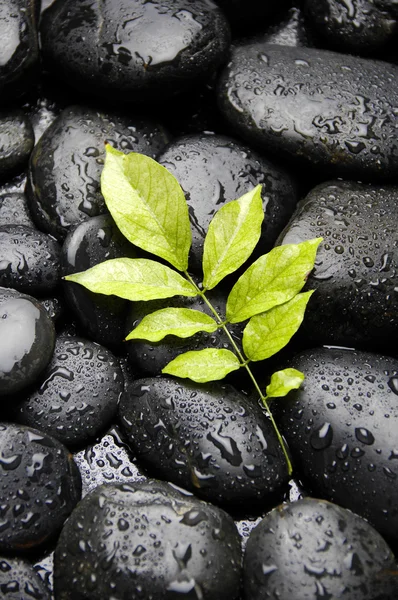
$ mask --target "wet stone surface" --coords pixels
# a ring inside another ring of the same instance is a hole
[[[337,173],[341,176],[377,181],[395,178],[398,161],[398,146],[396,140],[396,98],[398,91],[398,67],[391,64],[313,48],[297,48],[256,43],[233,47],[230,63],[222,73],[219,84],[219,105],[225,117],[240,135],[268,153],[273,153],[308,169],[315,167],[328,174]]]
[[[39,228],[63,240],[71,226],[89,218],[107,212],[104,200],[100,191],[100,176],[104,165],[106,141],[119,150],[127,153],[133,151],[155,157],[168,140],[165,130],[159,125],[147,119],[117,115],[77,106],[65,109],[46,131],[36,145],[31,158],[27,191],[33,216]]]
[[[104,347],[82,338],[59,336],[56,341],[53,358],[37,382],[33,390],[20,396],[15,404],[8,409],[9,417],[14,421],[35,427],[52,435],[68,446],[74,446],[86,443],[109,425],[115,415],[119,398],[123,388],[123,376],[117,360],[110,351]]]
[[[83,271],[107,260],[123,257],[135,258],[137,253],[135,248],[120,232],[110,215],[100,215],[88,219],[71,229],[63,245],[61,266],[63,276]],[[70,282],[64,282],[64,289],[65,298],[69,307],[77,317],[88,337],[97,342],[111,347],[120,346],[125,336],[125,322],[129,306],[127,301],[115,296],[108,296],[91,292],[80,285]]]
[[[258,184],[263,184],[262,195],[265,212],[261,238],[258,247],[258,252],[263,253],[271,249],[278,234],[286,223],[293,211],[297,200],[295,186],[288,173],[248,147],[224,136],[203,134],[181,137],[170,144],[156,159],[176,177],[183,189],[187,199],[193,236],[190,259],[190,268],[197,272],[201,270],[204,239],[210,222],[216,211],[228,202],[239,198]]]
[[[32,565],[20,559],[5,557],[0,557],[0,591],[4,600],[51,600],[50,590],[45,585],[40,577],[33,568]]]
[[[42,304],[31,296],[21,294],[15,290],[0,287],[0,395],[13,394],[33,383],[49,363],[51,359],[55,342],[55,330],[51,320]]]
[[[222,510],[176,490],[166,483],[150,481],[145,483],[99,486],[80,503],[63,529],[56,548],[54,564],[55,596],[57,600],[82,600],[88,597],[92,600],[114,597],[124,600],[141,597],[150,600],[176,600],[182,596],[210,600],[235,600],[239,597],[241,552],[239,538],[231,517]]]
[[[274,416],[288,443],[297,472],[307,483],[306,487],[315,494],[350,509],[368,520],[391,543],[398,544],[398,512],[396,500],[398,492],[398,463],[397,440],[398,412],[398,362],[393,358],[371,353],[340,349],[319,348],[301,353],[294,358],[294,367],[305,373],[305,382],[300,390],[291,392],[283,403],[275,403],[273,409]]]
[[[61,248],[54,238],[32,227],[24,225],[2,225],[0,229],[0,285],[16,289],[25,293],[39,295],[51,293],[57,286],[60,280],[60,260]]]
[[[153,94],[172,95],[190,85],[198,79],[208,76],[227,59],[230,38],[228,22],[221,11],[210,0],[154,0],[150,3],[143,0],[106,0],[98,4],[85,0],[77,5],[73,0],[58,0],[44,13],[41,25],[41,35],[44,59],[49,67],[56,75],[64,77],[75,86],[84,85],[86,89],[111,98],[116,94],[118,102],[129,101],[153,100]]]
[[[261,410],[231,386],[222,386],[216,383],[200,386],[191,382],[183,382],[165,378],[147,378],[134,382],[122,398],[119,409],[119,416],[122,429],[126,435],[128,444],[136,455],[154,476],[170,481],[193,492],[204,499],[227,506],[254,504],[261,502],[263,506],[277,495],[283,494],[283,487],[287,482],[287,466],[273,429]]]
[[[8,193],[0,195],[0,226],[14,224],[20,224],[32,227],[35,227],[30,214],[26,197],[24,193],[13,192],[15,193]]]
[[[358,347],[394,353],[396,349],[395,339],[398,332],[398,295],[397,280],[398,258],[398,236],[396,222],[398,215],[398,188],[391,186],[378,187],[348,182],[339,181],[322,184],[313,189],[300,204],[284,232],[278,240],[280,244],[295,243],[316,237],[324,237],[318,252],[314,270],[308,277],[306,289],[316,289],[309,303],[304,323],[298,335],[308,344],[329,344]]]
[[[66,448],[56,440],[34,429],[17,425],[1,423],[0,428],[0,465],[1,473],[0,496],[1,517],[0,526],[0,549],[2,553],[6,552],[23,553],[43,544],[57,533],[80,498],[81,482],[79,472]]]
[[[320,599],[345,598],[349,600],[392,600],[397,592],[394,558],[393,554],[381,536],[364,520],[346,509],[321,500],[307,498],[289,505],[283,505],[271,511],[257,526],[251,534],[247,545],[244,562],[244,599],[261,600],[277,598],[281,600],[312,598]]]
[[[29,157],[34,145],[34,135],[32,127],[29,120],[21,113],[0,114],[0,179],[3,180],[8,176],[19,172],[27,164]]]

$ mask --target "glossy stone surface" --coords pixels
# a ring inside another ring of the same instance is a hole
[[[147,483],[107,485],[98,487],[81,502],[62,531],[55,553],[54,568],[55,600],[100,600],[104,598],[173,600],[184,596],[201,597],[207,600],[235,600],[239,597],[241,549],[236,528],[230,516],[220,509],[182,493],[165,483],[151,481]]]
[[[35,227],[32,220],[28,206],[27,199],[24,193],[16,192],[12,193],[8,193],[0,195],[0,225],[20,224]]]
[[[0,557],[0,590],[5,600],[21,600],[21,598],[28,600],[51,600],[50,590],[46,586],[34,569],[31,564],[20,559],[5,557]]]
[[[66,448],[56,440],[35,429],[12,424],[1,423],[0,428],[0,461],[1,475],[0,498],[1,507],[0,552],[22,553],[41,545],[58,533],[66,519],[80,498],[81,482],[79,472]]]
[[[198,79],[208,76],[227,59],[230,35],[227,19],[211,0],[114,0],[106,0],[98,4],[85,0],[77,5],[73,0],[58,0],[44,13],[41,26],[41,35],[44,57],[48,66],[59,76],[66,77],[74,87],[83,85],[90,90],[113,99],[116,94],[119,102],[125,100],[149,100],[157,102],[165,95],[170,96],[190,85]]]
[[[398,150],[395,127],[398,86],[398,67],[391,64],[313,48],[298,48],[257,43],[234,46],[230,62],[219,80],[219,105],[226,118],[240,135],[268,153],[272,153],[309,169],[317,168],[326,173],[336,173],[340,176],[370,180],[386,180],[395,178],[398,164]]]
[[[55,342],[55,330],[51,320],[43,306],[33,297],[21,294],[15,290],[0,287],[0,395],[13,394],[33,383],[51,360]]]
[[[103,168],[105,156],[105,141],[121,151],[128,152],[135,151],[154,157],[169,139],[161,126],[147,119],[116,115],[77,106],[65,109],[44,133],[34,150],[31,159],[27,191],[33,216],[39,228],[63,240],[71,226],[94,216],[107,212],[104,200],[100,191],[100,175]]]
[[[275,492],[280,494],[288,478],[287,465],[272,426],[256,403],[251,402],[231,386],[223,386],[217,383],[202,385],[165,378],[145,378],[137,381],[130,386],[122,398],[119,409],[120,424],[127,436],[128,443],[139,460],[143,462],[154,476],[170,481],[193,492],[206,500],[231,507],[239,505],[243,508],[261,503],[265,506]]]
[[[27,164],[29,157],[34,145],[34,136],[33,129],[27,117],[20,112],[5,114],[0,114],[0,179],[3,180],[8,176],[19,172]]]
[[[396,359],[382,355],[343,349],[318,348],[295,356],[294,367],[305,373],[305,381],[299,390],[291,392],[283,402],[273,404],[273,414],[289,446],[295,467],[313,494],[330,500],[357,513],[365,518],[388,540],[396,544],[398,539],[398,509],[396,501],[398,490],[398,467],[397,438],[398,416],[398,365]]]

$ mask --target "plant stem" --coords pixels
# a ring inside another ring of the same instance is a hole
[[[196,289],[198,293],[215,317],[218,323],[227,336],[240,362],[241,366],[245,368],[265,408],[273,426],[287,463],[289,476],[292,475],[293,469],[288,453],[286,445],[274,419],[268,404],[267,399],[268,397],[263,394],[248,364],[248,362],[243,355],[240,350],[228,329],[216,310],[206,296],[206,295],[196,284],[187,271],[185,271],[184,274],[188,280]]]

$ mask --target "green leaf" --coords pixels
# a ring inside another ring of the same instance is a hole
[[[228,321],[234,323],[243,321],[257,314],[264,312],[293,298],[304,286],[307,277],[314,265],[317,249],[323,238],[316,238],[297,244],[288,244],[275,248],[254,262],[239,279],[231,291],[227,301],[226,314]]]
[[[127,336],[126,340],[137,339],[143,339],[154,342],[160,341],[167,335],[174,335],[183,338],[188,338],[200,331],[211,333],[215,331],[219,328],[219,324],[210,316],[197,310],[181,308],[167,308],[156,311],[144,317],[137,327]]]
[[[292,368],[288,368],[283,370],[273,373],[270,383],[267,387],[266,390],[267,397],[284,397],[292,390],[300,387],[305,378],[304,374],[297,370]]]
[[[66,276],[65,280],[79,283],[93,292],[108,295],[115,295],[132,301],[160,299],[178,295],[192,297],[198,295],[195,287],[174,270],[158,262],[146,259],[138,259],[120,258],[106,261],[91,268],[86,271]]]
[[[233,272],[241,266],[251,254],[261,235],[261,226],[264,216],[261,195],[261,186],[260,184],[237,200],[228,203],[219,210],[211,221],[204,243],[203,268],[204,276],[203,284],[205,289],[212,289],[227,275]]]
[[[227,374],[240,368],[240,364],[238,358],[231,351],[224,349],[209,349],[187,352],[178,356],[162,369],[162,373],[173,375],[182,378],[188,378],[196,382],[203,383],[211,381],[223,379]]]
[[[252,317],[243,332],[243,348],[246,355],[250,360],[255,361],[263,360],[275,354],[285,346],[300,326],[304,317],[306,306],[313,291],[309,291],[295,296],[294,298],[284,304],[277,306],[266,312]]]
[[[119,229],[128,240],[137,246],[164,259],[181,271],[185,271],[188,266],[188,255],[191,243],[191,233],[187,205],[183,191],[174,176],[165,168],[149,157],[136,153],[124,154],[107,145],[105,165],[101,177],[101,190],[107,206]]]

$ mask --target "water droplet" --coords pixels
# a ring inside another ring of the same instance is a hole
[[[391,377],[388,382],[388,385],[392,392],[394,392],[397,396],[398,394],[398,377],[394,376],[396,377]]]
[[[362,443],[367,445],[371,445],[375,442],[374,437],[372,433],[366,429],[364,428],[356,428],[355,431],[355,435],[358,441],[362,442]]]
[[[325,423],[312,433],[310,440],[311,446],[316,450],[321,450],[325,449],[330,446],[333,438],[333,430],[330,423]]]

